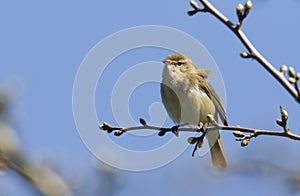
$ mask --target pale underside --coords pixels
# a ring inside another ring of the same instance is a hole
[[[182,124],[186,123],[196,125],[200,122],[206,123],[207,119],[207,115],[210,114],[215,115],[216,113],[214,105],[210,98],[196,86],[194,86],[190,83],[186,77],[180,77],[181,74],[176,73],[178,70],[172,70],[165,66],[161,88],[161,92],[163,103],[168,113],[175,123]]]

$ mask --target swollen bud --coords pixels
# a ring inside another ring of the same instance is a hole
[[[249,54],[246,52],[241,52],[240,55],[242,58],[249,58]]]
[[[244,6],[240,3],[239,3],[236,8],[236,11],[239,18],[241,16],[244,9]]]
[[[124,132],[125,131],[120,130],[116,130],[114,133],[115,136],[121,136]]]
[[[299,80],[300,78],[300,73],[297,73],[296,76],[296,80]]]
[[[158,136],[164,136],[166,132],[164,131],[159,131],[158,134]]]
[[[190,10],[186,13],[190,16],[192,16],[198,12],[197,10]]]
[[[281,119],[277,118],[279,119],[276,119],[276,123],[280,126],[282,127],[285,126],[285,122],[284,124]]]
[[[283,73],[285,73],[287,70],[287,66],[286,65],[282,65],[280,68],[280,72]]]
[[[235,137],[241,138],[245,136],[241,131],[239,131],[236,130],[232,132]]]
[[[244,139],[246,140],[242,140],[241,145],[243,147],[247,146],[248,145],[250,140],[248,139]]]
[[[99,129],[106,131],[108,132],[106,133],[111,133],[112,131],[111,127],[112,128],[108,123],[107,123],[106,122],[102,123],[100,126],[99,124]]]
[[[146,121],[142,118],[139,119],[139,120],[142,125],[146,125]]]
[[[191,6],[196,10],[200,9],[197,3],[193,0],[191,0],[190,3]]]
[[[290,78],[295,78],[295,71],[293,67],[289,67],[288,74]]]
[[[203,128],[203,123],[201,122],[199,122],[197,128],[199,130]]]
[[[288,117],[288,112],[285,110],[284,110],[281,112],[281,116],[282,120],[287,121]]]
[[[103,128],[107,127],[108,123],[105,122],[103,123],[100,125],[99,124],[99,129],[104,130],[106,130]]]
[[[296,83],[296,79],[293,77],[289,77],[288,80],[291,84],[295,84]]]
[[[214,120],[214,116],[210,114],[209,115],[208,113],[207,118],[209,121],[213,121]]]
[[[248,0],[245,5],[245,9],[247,10],[251,10],[252,8],[252,2],[249,0]]]

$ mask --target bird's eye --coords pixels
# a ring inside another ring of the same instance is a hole
[[[181,62],[178,62],[177,65],[179,66],[181,66],[185,63]]]

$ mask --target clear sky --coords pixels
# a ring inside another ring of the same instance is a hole
[[[1,35],[0,40],[0,87],[8,85],[17,91],[14,104],[15,125],[30,155],[40,160],[49,155],[70,173],[76,170],[89,170],[91,155],[82,141],[75,125],[72,108],[72,91],[77,70],[88,52],[101,40],[121,30],[142,25],[163,25],[183,31],[197,39],[209,52],[217,64],[225,84],[227,101],[227,115],[230,124],[263,129],[280,130],[275,121],[279,116],[280,104],[290,113],[289,127],[298,134],[300,127],[299,117],[300,113],[299,106],[280,84],[255,61],[240,58],[239,53],[245,50],[237,38],[222,24],[209,14],[200,13],[190,18],[185,12],[190,9],[189,1],[98,1],[41,1],[31,0],[23,1],[1,1],[0,12]],[[184,153],[172,162],[161,168],[144,172],[129,172],[117,170],[122,185],[115,195],[127,195],[140,194],[147,195],[220,194],[267,194],[279,195],[292,193],[288,181],[291,176],[300,172],[298,150],[300,143],[282,138],[263,137],[254,139],[243,149],[231,134],[222,132],[223,141],[229,164],[228,172],[214,172],[209,166],[209,156],[202,159],[198,157],[192,159],[191,154],[193,147],[189,147]],[[244,22],[243,30],[260,52],[278,68],[283,64],[295,67],[299,72],[300,30],[300,3],[296,0],[281,2],[267,0],[253,2],[253,9]],[[95,104],[99,121],[116,122],[112,115],[109,96],[115,81],[126,71],[137,64],[150,61],[160,62],[171,52],[165,49],[141,48],[127,52],[114,59],[99,80],[95,94]],[[140,117],[150,120],[148,109],[152,101],[160,103],[159,86],[156,82],[137,87],[128,103],[131,114],[136,121]],[[109,136],[113,141],[134,149],[145,149],[161,145],[165,140],[156,136],[137,138],[124,135],[119,138]],[[236,21],[235,9],[239,1],[226,1],[226,3],[213,0],[212,3],[234,22]],[[0,176],[0,182],[13,188],[14,177]],[[17,188],[23,189],[25,185],[19,182]],[[165,125],[173,126],[169,118]],[[100,55],[105,57],[106,53]]]

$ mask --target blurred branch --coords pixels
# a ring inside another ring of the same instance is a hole
[[[158,131],[158,135],[161,136],[165,135],[166,132],[171,132],[178,136],[178,132],[199,132],[203,134],[199,137],[192,137],[188,138],[188,143],[192,144],[196,144],[193,153],[199,148],[202,147],[203,140],[207,131],[218,130],[231,131],[234,135],[236,137],[236,141],[241,141],[241,146],[243,147],[248,145],[251,139],[256,137],[265,135],[266,136],[275,136],[284,137],[295,140],[300,141],[300,136],[292,133],[287,125],[288,115],[287,111],[285,111],[280,105],[280,111],[281,117],[275,120],[278,126],[282,127],[283,131],[262,130],[237,126],[227,126],[218,124],[216,120],[214,119],[212,115],[207,115],[208,123],[204,124],[203,123],[199,123],[198,127],[182,127],[186,125],[186,124],[181,125],[177,125],[170,128],[162,128],[160,127],[147,125],[146,121],[141,118],[140,120],[141,126],[129,127],[116,127],[109,124],[105,122],[98,126],[100,130],[107,131],[107,133],[111,133],[114,131],[114,136],[121,136],[123,133],[134,130],[142,130],[144,129]],[[249,132],[251,134],[245,134]]]
[[[298,78],[295,73],[291,75],[290,74],[288,79],[284,76],[283,72],[278,71],[274,66],[261,55],[249,40],[242,30],[242,24],[243,22],[250,12],[252,8],[252,1],[248,0],[245,5],[239,4],[236,9],[238,20],[237,25],[232,22],[224,15],[212,5],[209,1],[205,0],[199,0],[205,8],[200,8],[194,0],[190,0],[190,4],[193,8],[193,10],[188,11],[188,15],[192,16],[193,15],[199,12],[206,12],[210,13],[216,17],[220,21],[228,27],[239,39],[246,48],[247,48],[248,52],[242,52],[241,55],[242,58],[251,58],[257,60],[271,75],[277,79],[285,89],[289,92],[291,96],[293,96],[298,103],[300,103],[300,94],[297,83],[300,74],[296,74],[299,76]]]
[[[55,172],[43,165],[35,164],[25,156],[23,152],[24,146],[21,145],[19,138],[13,129],[7,124],[6,120],[2,120],[6,114],[9,101],[0,94],[0,169],[4,171],[11,170],[15,172],[24,179],[29,182],[43,195],[52,195],[56,196],[65,195],[71,195],[71,192],[66,182]]]

